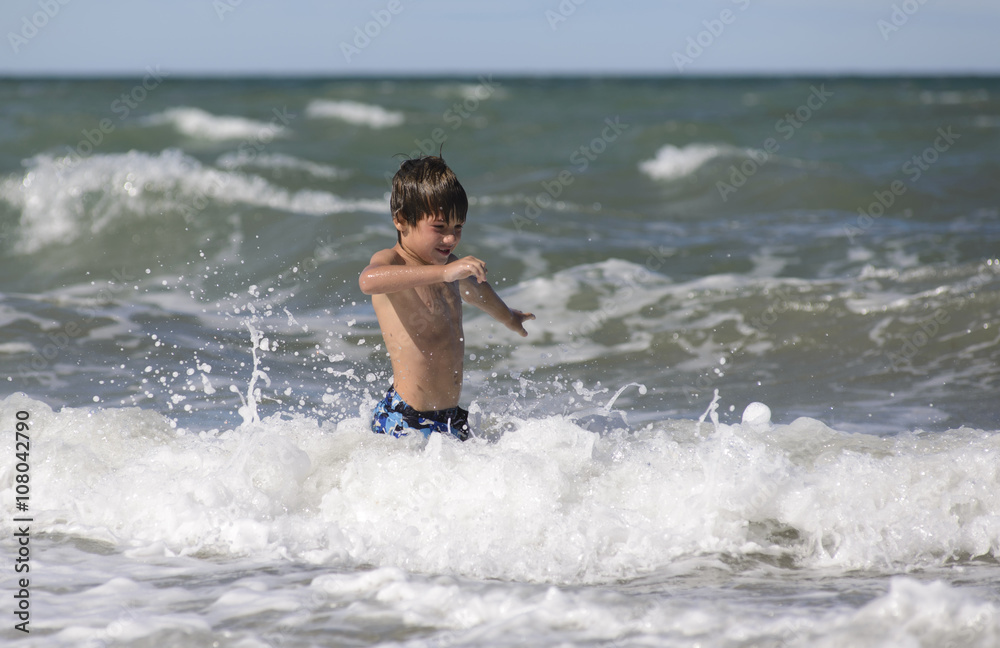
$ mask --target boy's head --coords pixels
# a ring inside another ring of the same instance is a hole
[[[440,215],[448,222],[465,223],[468,207],[468,199],[464,189],[453,172],[439,156],[424,156],[403,161],[393,179],[390,207],[394,220],[405,222],[411,227],[415,227],[418,222],[424,218]]]

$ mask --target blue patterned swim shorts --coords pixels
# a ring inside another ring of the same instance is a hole
[[[407,436],[410,432],[421,432],[426,438],[433,432],[450,434],[463,441],[470,437],[470,429],[468,423],[468,411],[460,407],[425,412],[417,411],[400,398],[393,387],[387,391],[385,398],[377,404],[373,412],[372,429],[374,433],[390,434],[397,437]]]

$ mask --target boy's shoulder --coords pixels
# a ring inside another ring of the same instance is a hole
[[[381,250],[373,254],[368,266],[395,265],[405,265],[406,263],[404,258],[395,247]]]

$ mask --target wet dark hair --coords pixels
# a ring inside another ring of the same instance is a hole
[[[424,216],[441,214],[449,223],[454,221],[465,223],[468,207],[468,199],[464,189],[453,172],[440,156],[422,156],[404,160],[393,178],[390,202],[390,208],[394,218],[398,215],[411,226],[415,226]]]

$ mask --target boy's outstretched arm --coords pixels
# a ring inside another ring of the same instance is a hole
[[[459,287],[463,300],[479,308],[523,337],[528,334],[523,325],[524,321],[536,319],[533,314],[509,308],[487,281],[480,282],[474,277],[469,277],[459,281]]]
[[[429,284],[454,281],[469,277],[474,281],[485,281],[485,263],[471,256],[460,259],[454,258],[446,265],[407,265],[392,248],[376,253],[359,277],[359,286],[363,293],[368,295],[390,293]]]

